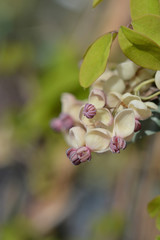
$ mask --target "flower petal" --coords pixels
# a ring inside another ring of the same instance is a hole
[[[125,89],[125,85],[123,80],[118,76],[116,75],[114,75],[110,77],[104,84],[104,91],[105,93],[114,92],[123,93]]]
[[[63,93],[61,97],[62,109],[61,113],[66,113],[70,115],[73,119],[73,120],[78,122],[79,120],[79,112],[81,107],[84,102],[80,101],[77,100],[72,94],[68,93]]]
[[[94,118],[94,117],[90,119],[85,116],[84,116],[83,112],[85,105],[83,105],[80,110],[79,114],[79,118],[82,123],[82,125],[83,123],[85,127],[94,127],[94,121],[95,123]]]
[[[131,135],[134,131],[135,125],[135,119],[134,112],[130,109],[125,109],[123,110],[116,115],[114,122],[114,135],[124,138],[126,138]]]
[[[158,89],[160,89],[160,71],[157,71],[155,75],[155,83]]]
[[[93,150],[92,151],[101,153],[107,151],[109,149],[109,145],[111,137],[108,131],[104,129],[100,128],[94,128],[96,129],[89,130],[88,133],[87,133],[85,138],[86,142],[86,146],[90,148],[89,149]]]
[[[139,97],[135,95],[133,95],[129,93],[124,93],[126,94],[123,94],[121,99],[123,103],[127,106],[128,106],[129,102],[131,102],[133,100],[141,100],[140,97]]]
[[[95,126],[98,127],[100,127],[102,125],[103,127],[103,124],[105,128],[105,126],[109,126],[111,125],[113,121],[113,117],[111,113],[107,108],[102,108],[104,109],[98,109],[95,117],[94,118],[95,122]]]
[[[106,69],[104,73],[92,84],[92,89],[98,89],[103,90],[104,82],[114,74],[114,72],[108,69]]]
[[[106,102],[108,107],[113,108],[117,106],[121,101],[121,94],[116,92],[109,92],[107,95]]]
[[[68,140],[71,146],[77,148],[85,145],[85,136],[86,132],[83,128],[76,126],[78,127],[74,127],[69,130],[69,135]]]
[[[133,78],[135,74],[139,67],[139,66],[136,65],[136,64],[129,60],[128,60],[124,62],[119,64],[117,67],[117,70],[120,77],[124,80],[128,80],[132,78],[132,76]]]
[[[137,118],[139,120],[144,120],[148,118],[152,115],[151,110],[147,108],[147,106],[142,101],[136,100],[134,100],[130,102],[128,106],[130,108],[132,108],[135,114],[135,118]]]
[[[105,100],[105,95],[103,91],[98,89],[94,89],[90,92],[89,99],[89,103],[92,104],[97,108],[101,108],[105,106],[106,98]]]
[[[157,110],[158,108],[158,106],[153,102],[147,101],[149,102],[145,102],[145,105],[150,109]]]

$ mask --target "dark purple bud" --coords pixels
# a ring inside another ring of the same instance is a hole
[[[94,117],[96,114],[96,109],[94,105],[90,104],[87,103],[84,107],[83,112],[84,116],[85,116],[90,119]]]
[[[63,113],[61,113],[59,119],[60,117],[60,119],[62,123],[62,129],[64,130],[68,130],[74,126],[74,122],[72,118],[69,114]]]
[[[66,154],[67,156],[74,165],[79,165],[81,163],[79,157],[78,159],[77,150],[74,148],[69,148],[66,152]]]
[[[73,148],[69,148],[66,152],[66,154],[67,156],[74,165],[80,165],[78,164],[88,161],[92,160],[91,159],[91,152],[89,148],[84,146],[83,147],[79,147],[78,149]]]
[[[62,130],[62,121],[58,118],[53,118],[55,119],[51,120],[50,125],[51,128],[56,131],[59,132]]]
[[[84,162],[92,160],[91,159],[91,152],[89,148],[84,146],[77,149],[77,151],[78,158],[79,158],[81,163]]]
[[[141,128],[141,124],[139,120],[137,119],[135,119],[135,127],[134,132],[138,132]]]
[[[120,153],[121,148],[123,151],[126,147],[126,142],[123,138],[115,136],[111,139],[110,145],[110,149],[112,153]]]

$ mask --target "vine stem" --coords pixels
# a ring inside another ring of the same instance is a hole
[[[151,95],[146,97],[140,96],[141,99],[145,101],[145,100],[149,100],[159,95],[160,95],[160,91],[157,92]]]
[[[139,90],[144,86],[151,83],[155,82],[155,79],[153,78],[145,81],[144,81],[134,88],[134,91],[135,95],[139,95]]]

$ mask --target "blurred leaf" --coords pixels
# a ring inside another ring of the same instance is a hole
[[[117,34],[118,33],[108,33],[104,35],[96,40],[88,49],[83,60],[80,71],[80,83],[82,87],[86,88],[90,86],[105,70],[107,62],[109,56],[110,50],[112,43],[115,38]]]
[[[23,44],[14,42],[16,43],[6,43],[1,45],[0,52],[0,72],[4,74],[4,73],[8,75],[8,74],[12,74],[14,73],[22,67],[25,67],[26,69],[27,64],[33,60],[33,49],[31,45],[27,43]]]
[[[38,236],[30,225],[30,223],[23,217],[17,217],[17,218],[6,224],[2,226],[1,227],[1,235],[3,240],[37,240],[39,239],[39,234]]]
[[[93,234],[92,238],[93,240],[102,239],[116,239],[120,238],[121,234],[123,233],[124,227],[125,222],[123,216],[118,213],[110,213],[105,216],[104,216],[100,219],[99,220],[97,224],[95,224],[93,229],[92,236]]]
[[[148,208],[148,212],[151,217],[154,217],[158,215],[159,213],[160,215],[160,196],[159,196],[155,198],[150,202],[149,202],[148,206],[147,210]]]
[[[4,240],[56,240],[58,239],[53,236],[51,237],[43,237],[34,229],[29,221],[29,220],[24,217],[20,216],[17,216],[16,218],[11,221],[10,221],[4,225],[1,225],[0,238]]]
[[[160,215],[158,215],[156,219],[156,226],[159,231],[160,229]]]
[[[143,66],[141,67],[148,68],[154,70],[159,70],[160,68],[160,46],[150,39],[142,34],[132,30],[125,27],[121,27],[119,33],[119,43],[122,50],[126,56],[138,65]]]
[[[95,7],[101,2],[104,0],[93,0],[92,6]]]
[[[130,4],[131,14],[132,20],[133,20],[140,17],[144,15],[151,14],[160,15],[160,7],[159,0],[131,0]]]
[[[142,17],[141,17],[133,21],[132,23],[134,30],[141,33],[145,35],[154,41],[158,44],[160,44],[160,29],[159,31],[160,23],[160,16],[154,15],[147,15]]]
[[[160,240],[160,236],[157,236],[155,240]]]

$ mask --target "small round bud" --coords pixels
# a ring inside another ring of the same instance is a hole
[[[62,123],[62,129],[64,130],[68,130],[74,126],[74,122],[72,118],[69,114],[63,113],[61,113],[59,119],[60,117],[60,119]]]
[[[120,153],[121,148],[123,151],[126,147],[126,142],[123,138],[115,136],[111,139],[110,145],[110,149],[112,153]]]
[[[55,118],[51,120],[50,125],[50,126],[54,131],[59,132],[62,130],[62,122],[59,118]]]
[[[138,132],[141,128],[141,124],[139,120],[137,119],[135,119],[135,127],[134,132]]]
[[[58,118],[56,118],[52,119],[50,123],[50,127],[54,130],[58,132],[64,131],[68,130],[74,126],[74,122],[72,118],[69,114],[63,113],[62,112]]]
[[[81,147],[77,149],[77,153],[78,157],[79,158],[81,163],[86,161],[90,161],[91,159],[91,152],[89,148],[84,146],[85,147]]]
[[[90,119],[94,117],[96,114],[96,109],[94,105],[90,104],[87,103],[84,107],[83,112],[84,116],[85,116]]]
[[[73,148],[69,148],[66,152],[66,154],[67,156],[74,165],[80,165],[78,164],[88,161],[92,160],[91,159],[91,152],[89,148],[84,146],[83,147],[79,147],[78,149]]]
[[[66,152],[66,154],[67,156],[74,165],[79,165],[81,163],[79,157],[78,159],[77,150],[74,148],[69,148]]]

